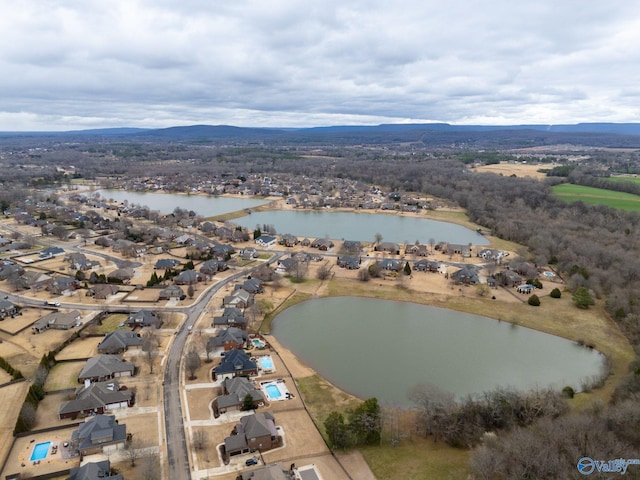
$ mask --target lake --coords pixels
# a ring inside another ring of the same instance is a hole
[[[147,206],[150,210],[155,210],[165,213],[172,213],[176,207],[195,212],[205,217],[220,215],[250,208],[254,208],[268,202],[255,198],[250,198],[219,196],[192,195],[148,192],[136,192],[121,190],[105,190],[97,191],[105,199],[112,199],[120,203],[127,201],[129,205]]]
[[[302,361],[336,386],[363,399],[376,397],[382,402],[411,405],[406,394],[414,384],[429,382],[460,397],[490,390],[498,386],[526,389],[538,386],[551,386],[561,389],[568,385],[579,391],[584,378],[599,374],[603,367],[602,355],[566,339],[484,317],[420,304],[354,297],[334,297],[308,301],[294,306],[279,314],[272,323],[272,334]]]
[[[490,244],[486,238],[474,231],[456,224],[416,217],[390,214],[377,214],[342,212],[281,210],[258,212],[232,220],[237,224],[252,230],[258,225],[273,225],[279,234],[289,233],[300,237],[341,239],[368,242],[373,242],[377,233],[381,234],[384,241],[399,243],[406,242],[413,243],[417,240],[426,245],[431,240],[460,244],[486,245]]]

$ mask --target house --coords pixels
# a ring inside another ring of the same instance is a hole
[[[38,258],[41,260],[47,259],[64,255],[65,251],[61,247],[53,246],[45,249],[41,251]]]
[[[173,298],[183,300],[186,296],[182,288],[177,285],[169,285],[161,290],[158,297],[158,300],[169,300]]]
[[[0,321],[8,317],[13,318],[18,312],[17,307],[11,302],[7,300],[2,299],[0,302]]]
[[[221,364],[213,369],[213,380],[232,378],[238,376],[254,376],[258,374],[257,362],[251,360],[249,355],[242,350],[234,349],[226,353],[222,359]]]
[[[240,423],[235,426],[231,436],[224,439],[225,452],[227,456],[232,456],[257,450],[261,451],[266,451],[281,445],[281,438],[278,434],[275,424],[275,417],[269,412],[260,412],[241,417]]]
[[[153,327],[158,328],[162,325],[162,321],[153,311],[147,310],[142,310],[130,314],[125,323],[132,328],[141,327]]]
[[[226,270],[229,268],[225,262],[215,259],[211,259],[204,262],[200,267],[200,273],[207,275],[215,275],[217,272]]]
[[[53,277],[38,271],[25,271],[19,278],[19,286],[26,289],[39,290],[46,287]]]
[[[455,284],[460,284],[471,285],[476,284],[480,282],[478,274],[475,268],[466,266],[450,275],[452,280]]]
[[[244,260],[251,260],[258,257],[258,252],[256,251],[258,250],[253,247],[247,247],[239,251],[239,253],[240,257]]]
[[[135,332],[127,330],[116,330],[105,335],[105,338],[98,344],[97,349],[100,354],[118,354],[128,350],[129,347],[134,347],[142,345],[142,340],[139,334]]]
[[[429,253],[427,245],[421,244],[409,244],[405,245],[405,255],[428,256]]]
[[[93,382],[101,382],[121,377],[133,376],[135,368],[133,363],[124,361],[119,355],[100,354],[92,358],[88,359],[85,365],[80,372],[78,376],[78,381],[82,383],[86,380]]]
[[[125,408],[133,405],[133,391],[119,385],[117,381],[96,382],[92,383],[87,379],[84,385],[76,390],[74,399],[63,403],[58,410],[58,416],[60,420],[71,418],[73,419],[90,415],[101,414],[117,408]]]
[[[460,244],[446,243],[443,247],[442,251],[446,254],[451,255],[455,254],[459,254],[466,258],[471,258],[471,247],[469,244],[465,245]]]
[[[392,254],[395,255],[399,255],[400,253],[400,248],[398,244],[391,242],[381,242],[377,244],[376,244],[374,248],[375,251],[387,252]]]
[[[507,286],[517,286],[523,283],[523,279],[519,274],[512,270],[505,270],[497,274],[501,284]]]
[[[226,307],[224,310],[222,315],[213,318],[213,327],[235,327],[244,329],[247,325],[247,320],[240,309],[235,307]]]
[[[288,247],[292,247],[296,246],[299,242],[298,238],[295,236],[291,234],[285,234],[281,236],[280,244],[285,246]]]
[[[293,471],[285,469],[282,463],[278,463],[262,466],[252,470],[241,473],[238,477],[238,480],[294,480],[302,477],[305,480],[316,480],[318,477],[297,476]]]
[[[46,290],[56,295],[60,295],[66,292],[70,292],[74,291],[80,287],[80,283],[76,279],[72,277],[56,277],[47,285]]]
[[[198,229],[207,234],[215,234],[217,227],[215,224],[209,221],[204,222],[198,226]]]
[[[356,241],[346,240],[343,243],[343,248],[342,250],[346,253],[354,255],[358,255],[361,253],[362,249],[362,245],[360,241]]]
[[[211,254],[220,260],[227,260],[235,251],[234,246],[227,244],[215,244],[211,249]]]
[[[96,284],[87,290],[86,296],[92,297],[96,299],[106,299],[110,296],[117,294],[119,291],[119,287],[114,284]]]
[[[0,266],[0,280],[5,280],[11,277],[18,277],[26,273],[23,267],[14,263],[5,263]]]
[[[204,276],[199,272],[195,270],[185,270],[172,279],[176,285],[193,285],[199,282],[204,280]]]
[[[312,242],[310,246],[313,248],[317,248],[319,250],[323,251],[327,251],[335,246],[334,245],[334,244],[331,240],[327,239],[317,239]]]
[[[236,349],[243,348],[247,341],[248,336],[246,331],[240,328],[234,327],[230,327],[225,329],[220,330],[217,335],[208,339],[208,346],[207,351],[211,351],[217,347],[223,347],[224,351],[228,351],[232,349]]]
[[[70,265],[69,268],[72,270],[81,271],[85,271],[89,270],[94,267],[100,265],[100,262],[88,259],[83,253],[73,252],[68,254],[66,258]]]
[[[107,274],[107,279],[115,279],[123,283],[130,281],[133,277],[135,273],[133,269],[129,268],[121,268],[113,271]]]
[[[251,396],[253,408],[257,408],[260,404],[264,404],[265,400],[263,392],[255,387],[254,383],[249,380],[245,377],[236,377],[232,378],[227,378],[222,382],[223,394],[219,396],[215,399],[215,406],[220,414],[233,410],[241,410],[244,406],[247,395]]]
[[[257,294],[264,293],[264,289],[262,285],[264,283],[260,279],[254,278],[248,278],[243,282],[242,286],[236,285],[235,289],[242,288],[252,294]]]
[[[241,288],[235,290],[228,296],[224,297],[223,302],[223,307],[234,307],[243,309],[248,307],[254,303],[254,295]]]
[[[398,272],[403,269],[404,264],[400,260],[394,259],[383,259],[378,261],[378,265],[384,270],[389,271],[393,271]]]
[[[276,270],[277,273],[284,274],[288,272],[293,269],[296,264],[296,259],[292,258],[282,258],[278,260]]]
[[[81,319],[80,311],[75,310],[68,313],[64,313],[57,311],[49,313],[36,321],[32,326],[33,333],[40,333],[48,329],[64,330],[68,330],[75,327]]]
[[[171,269],[179,265],[180,261],[176,259],[168,258],[164,258],[162,259],[158,259],[155,264],[153,269],[165,269],[163,270]]]
[[[97,462],[87,463],[79,467],[75,467],[70,470],[70,475],[67,480],[102,480],[106,478],[110,480],[124,480],[123,474],[112,474],[111,471],[109,459]]]
[[[277,242],[277,240],[275,236],[267,235],[260,235],[259,237],[255,239],[255,243],[265,248],[268,248],[275,245]]]
[[[414,262],[414,270],[418,271],[433,272],[438,272],[440,267],[439,262],[424,259]]]
[[[360,267],[361,261],[359,257],[353,256],[344,255],[337,258],[337,265],[342,268],[351,269],[359,269]]]
[[[119,425],[114,415],[97,415],[89,418],[76,429],[72,432],[71,443],[71,448],[83,456],[97,453],[101,453],[105,448],[109,451],[124,447],[127,437],[125,424]]]
[[[477,256],[486,260],[491,261],[498,262],[508,254],[496,249],[485,248],[477,252]]]

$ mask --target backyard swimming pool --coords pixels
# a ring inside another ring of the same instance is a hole
[[[266,396],[268,401],[274,401],[285,400],[291,398],[291,396],[285,384],[281,379],[277,381],[265,382],[261,384],[261,387]]]
[[[252,339],[252,344],[257,348],[264,348],[266,344],[262,341],[258,339]]]
[[[30,457],[30,461],[36,461],[41,460],[47,457],[51,443],[52,442],[45,442],[36,444]]]
[[[264,357],[259,357],[259,363],[262,370],[266,372],[274,372],[275,370],[273,360],[271,356],[262,356]]]

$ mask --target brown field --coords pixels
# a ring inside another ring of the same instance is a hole
[[[208,420],[212,418],[211,407],[212,400],[221,393],[221,388],[212,386],[211,388],[195,388],[186,390],[186,395],[188,406],[189,418],[192,420]]]
[[[17,418],[30,385],[28,382],[20,382],[5,386],[0,389],[0,395],[3,401],[3,407],[0,411],[0,458],[4,459],[9,453],[13,440],[13,430],[16,424]]]
[[[84,338],[80,337],[72,342],[56,355],[56,361],[64,360],[83,359],[92,357],[98,354],[97,347],[99,343],[103,340],[103,337],[88,337]]]
[[[50,371],[44,386],[45,391],[50,392],[72,388],[76,388],[80,386],[77,379],[80,372],[86,363],[85,361],[80,361],[76,362],[65,362],[56,364]]]
[[[528,177],[538,180],[546,179],[546,174],[540,172],[537,170],[544,168],[549,168],[542,165],[514,163],[509,163],[501,162],[500,164],[486,165],[475,167],[471,170],[484,173],[488,172],[508,176],[514,175],[518,177]]]

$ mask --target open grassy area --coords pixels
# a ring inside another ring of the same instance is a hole
[[[609,178],[610,181],[615,182],[627,182],[631,183],[640,184],[640,177],[636,176],[632,176],[622,175],[620,176],[613,176]]]
[[[95,334],[106,334],[114,331],[119,328],[130,330],[130,328],[119,327],[119,325],[127,320],[128,316],[127,314],[112,314],[104,318],[101,325],[95,325]]]
[[[378,480],[394,480],[398,479],[427,480],[435,479],[448,480],[467,479],[470,472],[468,466],[471,450],[452,448],[443,442],[434,443],[432,439],[414,438],[403,441],[396,447],[392,448],[388,446],[374,447],[365,447],[360,449],[365,459]]]
[[[552,187],[552,189],[555,195],[564,200],[570,202],[581,201],[585,203],[599,205],[605,205],[610,207],[627,211],[640,211],[640,196],[622,192],[618,192],[609,190],[570,184],[562,184]]]
[[[276,310],[266,313],[263,321],[260,327],[260,332],[265,333],[269,333],[271,321],[277,316],[277,314],[290,307],[296,304],[309,299],[313,296],[307,293],[300,292],[296,292],[281,305]]]

